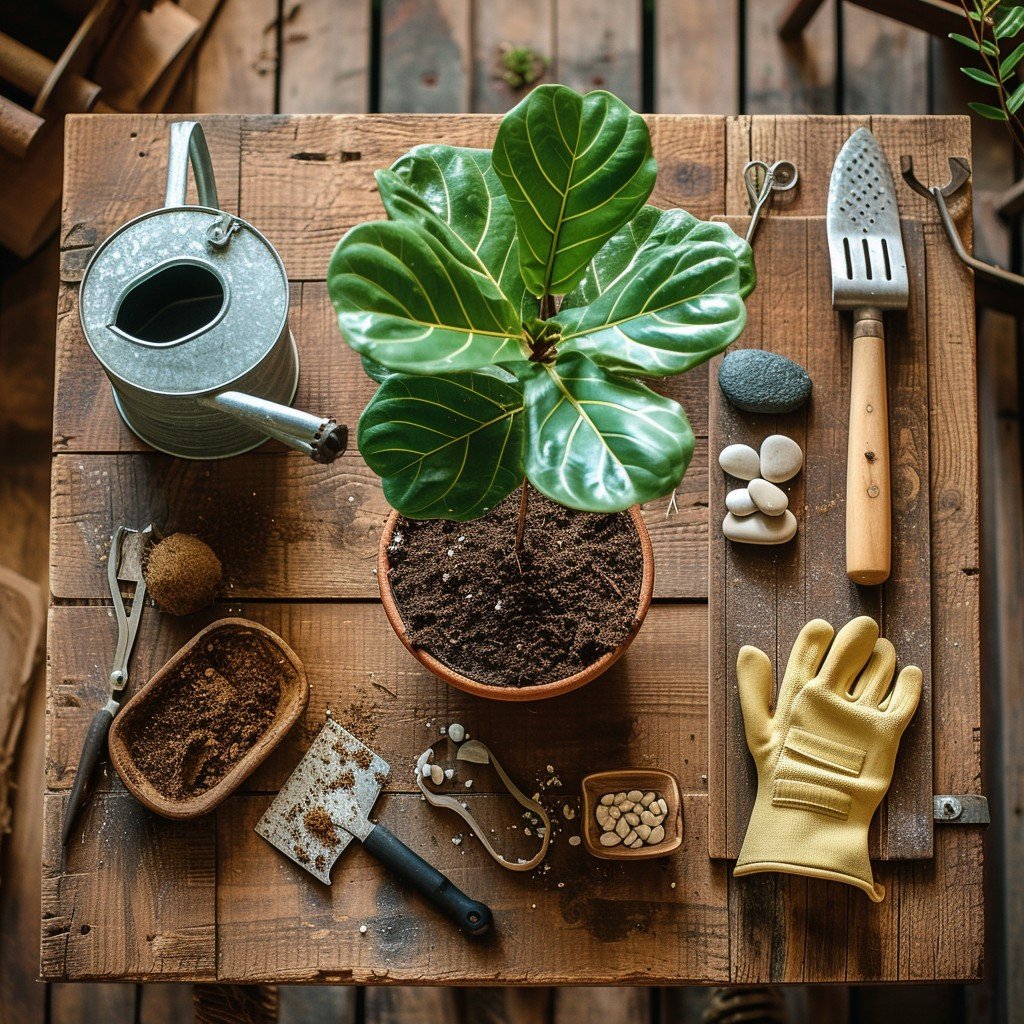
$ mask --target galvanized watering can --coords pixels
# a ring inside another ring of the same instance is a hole
[[[87,341],[111,382],[118,411],[129,428],[146,443],[171,455],[197,459],[220,458],[248,451],[272,436],[326,464],[346,447],[347,430],[333,420],[290,408],[298,383],[298,353],[288,325],[289,286],[281,258],[265,237],[249,223],[220,209],[209,150],[201,124],[185,121],[171,126],[165,207],[146,213],[119,228],[100,246],[90,261],[81,284],[80,318]],[[194,174],[200,205],[185,205],[189,164]]]

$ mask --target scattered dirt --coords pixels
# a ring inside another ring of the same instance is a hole
[[[179,616],[191,615],[209,606],[215,599],[222,580],[222,565],[216,554],[206,543],[194,536],[184,533],[175,533],[163,539],[151,548],[145,560],[144,573],[149,593],[163,611]]]
[[[266,732],[276,714],[284,686],[297,670],[266,637],[240,626],[228,626],[210,635],[206,642],[193,649],[159,693],[155,695],[148,714],[134,716],[124,734],[130,756],[152,785],[166,798],[184,800],[204,793],[222,779]]]
[[[317,805],[305,814],[304,821],[307,831],[324,846],[330,848],[338,845],[338,836],[334,825],[325,809]]]
[[[513,552],[520,497],[518,490],[484,518],[470,522],[399,520],[389,552],[391,587],[411,640],[445,664],[478,682],[501,686],[527,686],[552,682],[575,674],[618,646],[633,628],[640,597],[642,553],[630,514],[598,515],[567,510],[531,489],[524,540],[518,564]]]

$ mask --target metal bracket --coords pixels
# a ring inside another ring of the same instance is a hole
[[[947,795],[933,795],[933,818],[935,822],[949,824],[985,825],[991,823],[987,798],[977,794],[964,794],[959,796]]]

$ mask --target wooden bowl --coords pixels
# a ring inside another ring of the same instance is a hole
[[[659,769],[636,768],[604,771],[588,774],[582,781],[582,835],[586,849],[595,857],[608,860],[643,860],[667,856],[679,848],[683,837],[682,804],[678,780],[671,772]],[[604,794],[631,790],[654,791],[664,798],[668,807],[664,822],[665,837],[660,844],[633,849],[622,846],[604,847],[599,841],[602,830],[595,817],[596,807]]]
[[[539,685],[515,686],[499,686],[482,683],[464,675],[446,665],[410,639],[395,600],[390,581],[390,564],[388,553],[394,531],[401,516],[394,510],[386,522],[379,545],[377,573],[379,590],[384,609],[391,626],[407,650],[428,669],[451,686],[477,696],[502,701],[531,701],[555,697],[579,688],[607,671],[625,652],[637,634],[649,609],[653,593],[654,571],[653,552],[649,535],[638,504],[628,510],[637,532],[642,554],[642,573],[639,600],[632,627],[622,642],[586,668],[568,677]]]
[[[304,712],[308,702],[309,689],[304,667],[295,653],[278,635],[260,624],[241,618],[224,618],[206,627],[181,648],[127,703],[115,718],[109,733],[109,750],[112,762],[128,790],[149,809],[167,818],[188,819],[207,813],[223,801],[262,763]],[[175,683],[176,671],[196,647],[217,633],[240,630],[256,633],[270,643],[295,669],[283,686],[275,716],[266,730],[249,750],[219,782],[201,794],[185,799],[168,798],[155,787],[131,755],[126,737],[131,727],[150,713],[151,706]]]

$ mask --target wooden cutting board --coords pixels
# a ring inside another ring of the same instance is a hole
[[[709,601],[710,625],[709,720],[709,853],[713,858],[737,858],[756,793],[756,772],[745,742],[735,672],[736,656],[742,644],[753,644],[768,653],[780,680],[794,639],[806,621],[820,616],[838,628],[856,615],[872,615],[896,647],[898,666],[918,664],[924,675],[921,704],[902,740],[890,790],[871,829],[871,856],[885,860],[931,858],[933,849],[932,796],[932,717],[929,472],[929,407],[925,266],[922,227],[916,220],[902,223],[911,287],[909,311],[885,315],[893,503],[892,574],[881,587],[857,587],[845,575],[845,484],[852,320],[831,307],[831,276],[824,218],[779,217],[762,225],[754,245],[759,284],[748,303],[749,322],[736,348],[759,348],[786,356],[805,366],[812,380],[812,397],[804,408],[779,417],[744,413],[728,404],[717,384],[718,358],[709,372]],[[785,486],[798,521],[797,535],[789,544],[767,547],[731,544],[722,534],[726,494],[732,485],[716,463],[719,452],[730,443],[747,443],[756,449],[773,432],[793,437],[805,451],[804,470]],[[732,226],[742,233],[747,221],[732,218]]]

